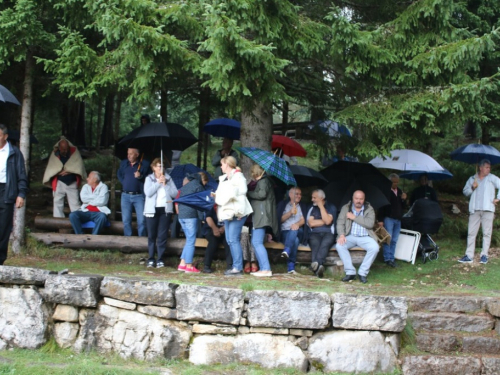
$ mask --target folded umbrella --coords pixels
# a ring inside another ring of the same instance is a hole
[[[278,157],[272,153],[268,151],[263,150],[253,147],[239,147],[238,150],[253,161],[264,169],[268,174],[276,177],[285,183],[286,185],[297,186],[296,181],[290,169],[284,160]]]

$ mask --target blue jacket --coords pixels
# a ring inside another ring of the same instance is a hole
[[[7,168],[6,173],[7,175],[5,189],[4,202],[8,204],[14,204],[18,196],[25,199],[29,190],[24,158],[22,154],[18,148],[9,143],[9,155],[7,161]]]
[[[151,173],[150,166],[150,162],[146,160],[142,160],[142,162],[137,161],[133,168],[134,172],[137,171],[138,166],[141,165],[140,171],[140,177],[137,178],[141,189],[141,193],[144,193],[144,184],[146,176]],[[125,172],[130,163],[127,158],[120,162],[119,170],[118,168],[117,176],[123,188]]]

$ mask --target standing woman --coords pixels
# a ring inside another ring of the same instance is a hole
[[[229,156],[225,156],[221,161],[221,167],[223,175],[219,177],[219,185],[215,195],[215,200],[219,207],[217,212],[219,220],[224,222],[226,240],[230,248],[233,261],[232,269],[225,271],[224,274],[228,276],[235,276],[243,274],[243,255],[240,240],[242,228],[248,215],[252,213],[252,208],[246,196],[247,192],[247,185],[245,177],[237,166],[236,158]]]
[[[266,229],[270,229],[274,237],[278,238],[279,234],[279,229],[276,211],[276,201],[274,191],[273,183],[264,171],[259,165],[254,164],[251,169],[251,177],[258,182],[254,190],[248,192],[248,196],[253,209],[253,229],[251,242],[255,250],[256,257],[259,264],[260,270],[251,274],[258,277],[269,277],[273,275],[270,267],[267,251],[264,245],[266,234]]]
[[[177,188],[171,177],[162,170],[161,158],[155,158],[151,164],[153,173],[146,177],[144,186],[145,200],[144,213],[148,234],[148,248],[149,256],[147,266],[149,268],[153,267],[160,268],[164,267],[163,255],[166,248],[168,233],[173,212],[173,205],[172,201],[175,197],[177,193]],[[155,251],[159,254],[155,261]]]

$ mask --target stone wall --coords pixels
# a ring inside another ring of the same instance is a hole
[[[245,292],[238,289],[199,286],[91,275],[60,275],[41,270],[3,266],[0,273],[0,350],[13,347],[34,349],[40,347],[52,336],[60,346],[80,352],[93,349],[102,352],[115,352],[125,358],[151,359],[156,358],[186,358],[194,364],[208,364],[237,362],[258,364],[266,368],[290,367],[306,371],[312,368],[351,373],[389,373],[399,368],[400,334],[406,325],[408,310],[407,300],[401,297],[369,296],[337,293],[333,294],[308,292],[260,291]]]

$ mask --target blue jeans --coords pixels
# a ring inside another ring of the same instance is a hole
[[[266,228],[253,228],[251,242],[255,250],[255,254],[259,265],[259,269],[262,271],[271,271],[267,251],[264,245],[264,241],[266,234]]]
[[[232,268],[242,272],[243,268],[243,253],[240,241],[242,228],[246,220],[247,216],[245,216],[240,219],[226,220],[224,221],[226,240],[230,248],[231,253],[233,261]]]
[[[394,257],[396,248],[396,246],[401,228],[401,221],[393,218],[386,217],[384,220],[384,226],[387,231],[391,236],[391,240],[390,245],[383,243],[383,256],[385,262],[390,261],[394,261]]]
[[[180,259],[184,259],[186,264],[192,264],[193,259],[195,250],[196,234],[197,234],[198,220],[197,218],[190,218],[188,219],[179,219],[179,221],[185,234],[186,240]]]
[[[288,270],[294,269],[294,265],[296,262],[297,253],[299,244],[299,237],[301,237],[303,233],[303,229],[302,227],[297,230],[285,230],[281,231],[281,240],[285,247],[285,249],[289,248],[289,256],[287,262],[288,266]]]
[[[144,210],[145,198],[143,194],[132,195],[122,192],[121,197],[121,202],[122,218],[124,230],[124,236],[132,236],[132,208],[134,208],[136,213],[137,218],[138,236],[147,236],[144,215]]]
[[[107,221],[107,217],[105,213],[99,212],[85,211],[87,212],[79,211],[74,211],[70,213],[69,218],[73,228],[75,234],[83,234],[83,232],[81,224],[90,221],[94,221],[95,225],[92,231],[92,235],[98,235],[101,230],[104,226]]]

